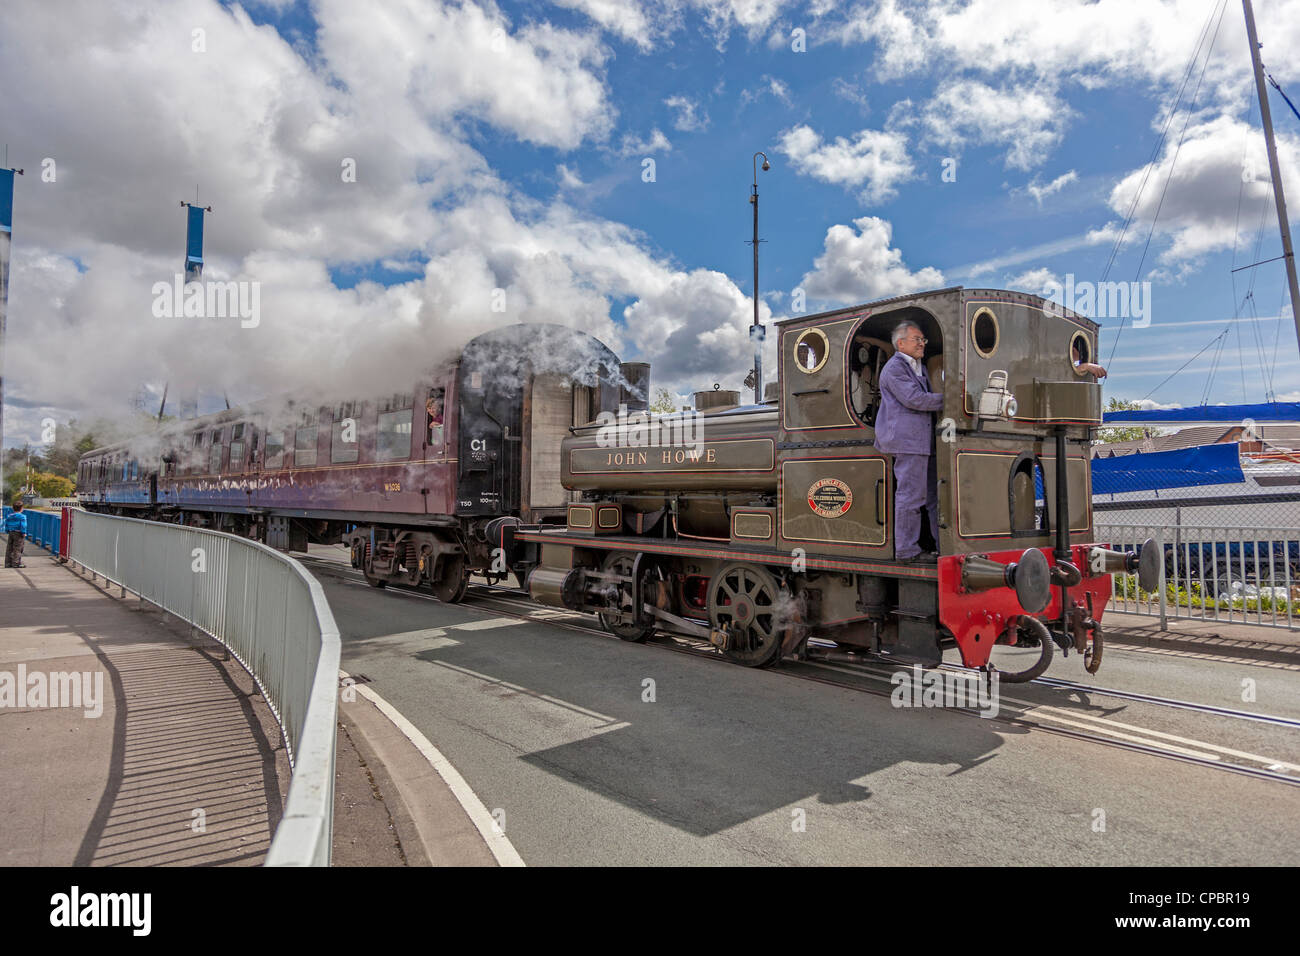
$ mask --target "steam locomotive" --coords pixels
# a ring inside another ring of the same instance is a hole
[[[574,427],[562,447],[562,482],[582,498],[568,505],[564,529],[505,525],[502,542],[527,569],[528,592],[542,604],[597,614],[607,630],[628,641],[643,641],[658,627],[707,639],[733,662],[766,666],[790,655],[848,661],[874,657],[935,667],[947,646],[957,646],[965,667],[989,670],[995,645],[1039,648],[1027,668],[999,671],[1002,680],[1027,681],[1045,671],[1056,649],[1080,652],[1090,673],[1101,665],[1102,619],[1114,571],[1138,571],[1144,587],[1155,587],[1159,558],[1153,543],[1132,554],[1093,545],[1088,444],[1101,415],[1100,386],[1079,367],[1096,354],[1098,325],[1041,297],[1006,291],[949,288],[779,322],[778,380],[764,405],[712,408],[690,424],[634,415]],[[936,433],[940,539],[921,542],[940,554],[936,567],[895,560],[892,457],[873,446],[881,370],[892,353],[891,331],[905,320],[918,326],[928,341],[924,359],[931,383],[942,383],[944,402]]]
[[[1096,354],[1097,324],[1037,296],[1005,291],[949,288],[778,322],[778,377],[761,405],[740,406],[729,393],[700,393],[694,410],[667,415],[648,414],[649,365],[623,362],[592,336],[558,326],[516,326],[479,335],[458,355],[390,397],[333,404],[268,402],[166,426],[153,435],[89,452],[81,460],[77,494],[88,509],[219,528],[292,551],[309,543],[344,543],[369,584],[426,586],[446,602],[463,598],[471,572],[499,581],[511,573],[537,603],[596,614],[606,630],[627,641],[645,641],[657,628],[699,636],[736,663],[765,667],[789,655],[853,661],[874,658],[933,666],[955,644],[965,666],[992,671],[995,645],[1038,648],[1025,670],[998,669],[1003,680],[1028,680],[1046,670],[1055,651],[1077,651],[1095,673],[1103,647],[1102,619],[1114,570],[1137,571],[1143,588],[1154,588],[1160,559],[1154,544],[1130,554],[1096,547],[1092,539],[1088,444],[1100,417],[1100,387],[1077,365]],[[932,567],[895,560],[892,457],[873,446],[880,371],[892,352],[891,331],[905,319],[923,330],[928,377],[945,395],[935,441],[940,503],[940,539],[921,542],[941,555]]]

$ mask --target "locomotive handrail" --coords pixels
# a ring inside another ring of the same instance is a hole
[[[280,725],[292,769],[286,806],[265,861],[266,866],[329,866],[331,856],[340,639],[337,627],[321,586],[296,560],[254,541],[222,532],[75,510],[69,540],[69,561],[181,618],[226,646],[254,679]]]

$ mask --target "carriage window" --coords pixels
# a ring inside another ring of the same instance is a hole
[[[220,440],[219,433],[213,433],[213,443],[211,446],[209,456],[209,474],[218,474],[221,469],[222,446]]]
[[[829,344],[825,333],[818,329],[808,329],[799,335],[794,346],[794,352],[797,368],[806,373],[812,373],[820,370],[827,360],[829,353]]]
[[[440,387],[429,390],[425,408],[426,412],[427,442],[430,446],[442,447],[444,439],[444,409],[445,389]]]
[[[387,461],[408,458],[410,453],[412,418],[412,409],[407,409],[379,414],[376,441],[376,461]]]
[[[355,402],[348,402],[334,407],[331,434],[331,463],[348,463],[357,461],[359,445],[357,433],[358,429],[357,417],[361,403]]]
[[[971,322],[971,334],[972,342],[976,351],[981,357],[988,358],[992,357],[999,344],[999,329],[996,317],[992,310],[987,308],[980,308],[975,314]]]
[[[282,431],[274,427],[269,427],[266,432],[265,449],[265,470],[275,470],[281,468],[283,463],[284,444]]]
[[[294,454],[295,458],[294,462],[295,466],[311,466],[316,464],[317,458],[317,425],[313,423],[311,425],[297,428],[295,432]]]
[[[232,441],[230,446],[229,465],[230,470],[241,469],[243,465],[244,445],[244,441]]]

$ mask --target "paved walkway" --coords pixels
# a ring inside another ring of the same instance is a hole
[[[1107,609],[1103,617],[1107,638],[1117,643],[1193,652],[1243,660],[1252,660],[1300,666],[1300,632],[1281,628],[1247,624],[1237,621],[1207,619],[1169,618],[1166,631],[1161,630],[1158,616],[1142,615]]]
[[[260,865],[280,816],[289,769],[276,723],[250,678],[217,644],[135,598],[119,599],[89,583],[36,548],[28,547],[25,568],[0,570],[0,863],[7,865]],[[72,694],[73,684],[56,675],[71,675],[82,693]],[[49,688],[43,701],[34,695],[43,683]]]
[[[277,723],[251,678],[217,643],[143,601],[81,575],[29,544],[23,569],[0,569],[0,865],[80,866],[149,865],[256,866],[264,861],[280,817],[291,774]],[[361,700],[341,706],[336,767],[334,866],[491,865],[495,862],[462,809],[416,748],[369,703]]]

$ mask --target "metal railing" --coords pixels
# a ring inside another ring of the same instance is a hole
[[[1161,545],[1163,556],[1162,580],[1154,593],[1139,590],[1135,575],[1115,574],[1112,609],[1161,617],[1162,630],[1170,617],[1293,629],[1300,627],[1300,528],[1205,527],[1182,525],[1099,524],[1095,527],[1095,541],[1123,551],[1137,551],[1146,538],[1153,538]]]
[[[27,519],[27,539],[57,556],[60,552],[61,515],[45,512],[35,511],[25,508],[23,512]],[[8,506],[3,506],[3,516],[6,517],[14,510]]]
[[[265,860],[265,866],[329,865],[333,831],[334,776],[340,648],[338,630],[320,584],[296,561],[257,542],[220,532],[80,511],[71,513],[70,561],[181,618],[226,646],[253,677],[280,725],[293,771],[284,814]]]

